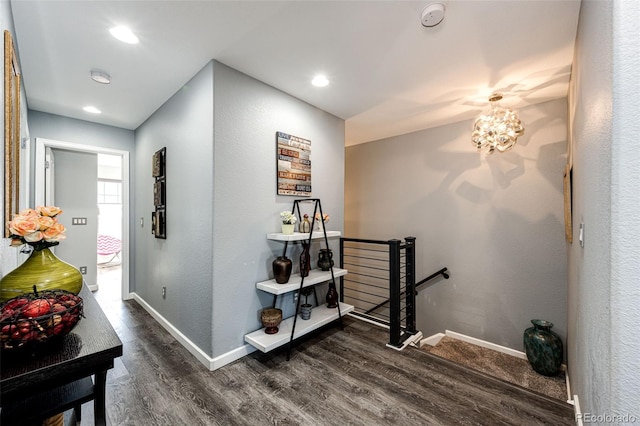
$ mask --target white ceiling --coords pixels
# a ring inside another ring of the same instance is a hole
[[[351,145],[472,118],[488,108],[487,96],[495,90],[504,93],[503,104],[517,108],[566,96],[580,5],[579,0],[447,0],[445,21],[431,29],[421,26],[420,14],[429,1],[187,1],[147,0],[93,1],[11,0],[14,22],[28,104],[30,109],[131,129],[138,127],[212,58],[346,120],[346,144]],[[130,46],[114,39],[107,30],[114,25],[128,25],[140,38],[140,44]],[[113,76],[111,85],[96,84],[88,77],[91,69],[104,70]],[[332,83],[326,88],[311,87],[310,80],[319,71],[327,74]],[[92,104],[104,112],[98,116],[86,113],[80,108]]]

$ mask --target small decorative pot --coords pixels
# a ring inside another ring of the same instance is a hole
[[[282,224],[282,233],[285,235],[292,235],[294,232],[294,224]]]
[[[311,224],[308,219],[308,217],[305,217],[303,221],[300,224],[299,228],[299,232],[303,233],[307,233],[311,232]]]
[[[322,271],[329,271],[332,266],[334,266],[334,261],[332,260],[333,254],[331,249],[320,249],[319,254],[317,265]]]
[[[326,297],[327,308],[336,308],[338,305],[338,294],[335,288],[330,284],[329,287]]]
[[[525,329],[523,339],[526,355],[533,369],[540,374],[547,376],[556,376],[560,370],[563,358],[563,345],[559,336],[550,330],[553,326],[552,322],[534,319],[530,322],[535,326]]]
[[[279,256],[272,262],[273,273],[275,281],[280,284],[284,284],[288,282],[292,271],[292,261],[285,256]]]
[[[282,310],[275,308],[264,308],[261,313],[261,320],[262,324],[265,328],[265,334],[275,334],[279,331],[278,327],[282,320]]]
[[[300,305],[300,311],[301,319],[304,320],[309,320],[311,316],[312,306],[311,304],[305,304],[307,303]]]

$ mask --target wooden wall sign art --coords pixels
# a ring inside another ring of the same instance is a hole
[[[290,135],[283,132],[276,132],[277,158],[277,195],[308,196],[312,196],[311,183],[311,141],[300,137]]]

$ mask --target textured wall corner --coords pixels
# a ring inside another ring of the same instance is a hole
[[[9,239],[2,238],[0,241],[0,278],[4,276],[10,272],[17,267],[18,263],[19,253],[19,249],[8,246],[10,241]]]

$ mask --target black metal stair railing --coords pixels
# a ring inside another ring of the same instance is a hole
[[[389,328],[389,346],[400,348],[404,346],[405,340],[416,334],[416,308],[415,299],[417,286],[423,284],[439,275],[449,279],[447,268],[442,269],[417,283],[415,281],[415,237],[407,237],[402,241],[397,239],[387,240],[379,240],[348,238],[340,238],[340,267],[349,270],[348,274],[340,278],[340,300],[354,306],[353,316]]]
[[[407,237],[404,241],[393,239],[388,241],[351,238],[340,238],[340,267],[349,270],[348,274],[340,279],[341,300],[355,307],[353,314],[365,320],[389,327],[390,332],[389,345],[399,348],[408,336],[415,334],[415,294],[413,290],[415,281],[415,237]]]

